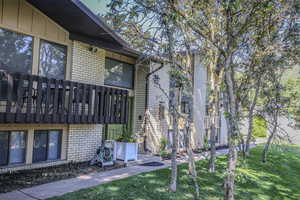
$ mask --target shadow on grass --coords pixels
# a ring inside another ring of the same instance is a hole
[[[262,147],[258,147],[252,150],[251,155],[245,162],[240,162],[237,172],[236,181],[236,199],[255,200],[281,200],[285,199],[300,200],[300,149],[295,147],[289,147],[283,151],[275,148],[269,153],[269,163],[261,163],[260,159]],[[188,174],[187,164],[183,164],[178,167],[179,171],[178,176],[178,189],[176,193],[171,193],[167,190],[170,178],[170,169],[163,169],[153,172],[145,173],[99,186],[82,190],[52,199],[59,200],[77,200],[81,199],[92,200],[148,200],[152,199],[157,200],[188,200],[193,199],[193,195],[194,189],[193,184]],[[214,200],[223,198],[223,184],[226,173],[226,156],[219,156],[217,160],[217,172],[213,174],[207,172],[208,160],[197,161],[198,179],[201,189],[201,199],[205,199]]]

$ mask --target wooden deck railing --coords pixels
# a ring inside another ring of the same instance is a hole
[[[128,91],[124,90],[101,86],[80,83],[71,81],[51,79],[34,75],[14,73],[0,72],[0,123],[45,123],[84,124],[125,124],[128,120],[127,116],[128,104]]]

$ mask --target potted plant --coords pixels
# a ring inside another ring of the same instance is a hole
[[[138,144],[135,137],[133,136],[132,136],[131,132],[128,128],[124,128],[122,136],[116,140],[116,158],[120,160],[122,160],[126,163],[130,160],[137,160],[138,150]]]

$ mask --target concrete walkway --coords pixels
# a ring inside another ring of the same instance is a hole
[[[161,161],[165,164],[163,166],[155,167],[144,166],[136,165],[104,172],[94,173],[86,175],[82,175],[75,178],[68,179],[54,182],[41,185],[30,188],[24,189],[19,190],[7,193],[0,194],[0,200],[42,200],[53,197],[76,191],[82,189],[91,187],[107,183],[116,180],[122,179],[131,176],[146,172],[154,171],[159,169],[164,168],[170,167],[170,161]],[[208,155],[199,154],[195,154],[195,160],[205,159]],[[217,155],[227,154],[228,150],[227,149],[217,150]],[[178,159],[178,164],[187,162],[186,158]]]

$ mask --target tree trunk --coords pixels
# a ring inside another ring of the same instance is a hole
[[[178,124],[177,107],[178,106],[177,102],[179,95],[179,90],[177,89],[173,89],[174,93],[174,97],[172,99],[174,100],[171,106],[172,106],[172,111],[171,109],[172,115],[172,126],[173,130],[172,135],[172,143],[171,162],[171,176],[170,189],[172,192],[176,192],[177,188],[177,158],[176,160],[177,154],[178,135]]]
[[[253,124],[254,110],[257,102],[258,96],[260,89],[261,78],[259,78],[259,79],[256,86],[255,90],[255,94],[253,100],[253,101],[249,109],[248,120],[248,132],[247,136],[246,143],[244,151],[244,155],[248,156],[250,152],[250,143],[252,138],[253,128]]]
[[[228,127],[228,140],[229,150],[228,155],[227,172],[227,176],[225,180],[225,191],[224,200],[234,200],[235,173],[237,161],[237,154],[236,143],[238,136],[238,128],[237,109],[234,84],[232,68],[231,64],[232,54],[229,54],[226,60],[225,65],[225,82],[226,88],[224,94],[224,105],[227,115],[226,119]]]
[[[277,131],[278,124],[278,120],[277,111],[274,117],[274,123],[272,131],[267,140],[267,144],[266,142],[264,149],[262,153],[262,161],[264,164],[267,160],[267,156],[269,149],[271,143]]]
[[[199,194],[200,188],[200,187],[197,181],[197,174],[195,162],[194,158],[194,154],[191,145],[191,131],[192,123],[188,121],[187,120],[186,127],[186,144],[188,156],[189,169],[189,173],[193,181],[195,189],[195,199],[199,199],[200,197],[200,192]]]

